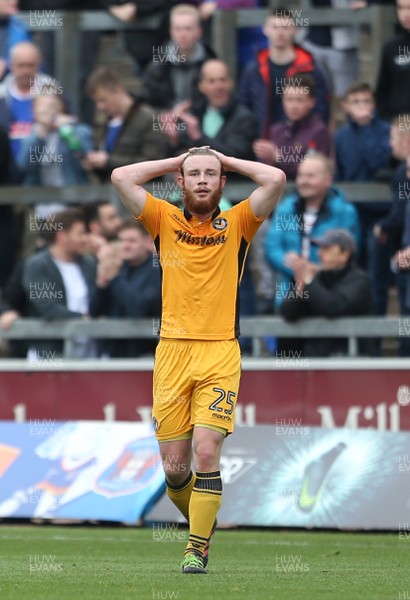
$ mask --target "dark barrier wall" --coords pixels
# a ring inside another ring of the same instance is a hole
[[[238,426],[254,426],[258,424],[272,424],[279,428],[306,425],[326,427],[373,428],[384,431],[410,430],[410,373],[408,368],[364,368],[360,370],[351,368],[317,368],[312,366],[308,369],[289,368],[280,370],[266,367],[259,369],[245,364],[239,396],[236,420]],[[104,371],[64,370],[44,371],[38,370],[28,371],[0,372],[0,419],[22,421],[47,419],[64,420],[72,419],[135,420],[150,421],[152,392],[152,366],[143,371],[121,370]]]

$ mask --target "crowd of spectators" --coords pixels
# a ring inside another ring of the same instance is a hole
[[[190,147],[208,145],[225,154],[275,165],[284,170],[295,191],[285,194],[273,215],[258,231],[240,290],[243,314],[279,314],[290,321],[309,316],[386,315],[389,288],[396,284],[401,315],[410,315],[410,201],[410,135],[410,0],[397,0],[397,34],[381,48],[381,66],[375,89],[358,78],[358,28],[312,27],[302,40],[292,11],[287,7],[271,9],[263,26],[264,43],[234,81],[225,62],[210,48],[209,23],[215,10],[255,6],[255,2],[239,0],[182,4],[169,0],[142,2],[106,0],[91,2],[0,0],[0,185],[37,186],[63,188],[72,185],[109,183],[112,169],[126,164],[176,155]],[[109,200],[67,206],[56,193],[55,203],[44,203],[21,210],[0,203],[0,328],[9,329],[18,317],[34,316],[43,318],[160,317],[161,308],[161,275],[153,244],[140,223],[123,217]],[[132,94],[119,74],[97,61],[98,33],[81,38],[85,58],[82,73],[84,97],[76,115],[71,106],[69,93],[56,78],[48,36],[34,36],[18,15],[19,10],[78,10],[98,8],[127,23],[154,14],[161,27],[121,34],[142,90]],[[153,352],[152,341],[91,340],[80,337],[73,342],[75,357],[139,356]],[[338,186],[339,182],[378,182],[391,182],[391,206],[382,210],[370,197],[364,208],[355,206]],[[306,355],[327,356],[347,352],[343,342],[307,344],[299,340],[267,340],[265,348],[301,348]],[[47,351],[61,353],[62,344],[55,341],[32,341],[26,344],[11,342],[7,351],[14,356],[29,356]],[[345,122],[337,127],[332,113],[333,99],[341,101]],[[336,6],[358,10],[368,3],[347,1]],[[172,194],[164,197],[177,205],[180,200],[174,180]],[[408,344],[402,339],[400,354],[410,356]],[[380,354],[378,342],[362,352]],[[221,209],[230,208],[229,198],[221,198]],[[24,243],[29,228],[35,243]],[[312,2],[316,6],[331,6],[330,2]],[[243,350],[250,350],[249,342],[243,341]]]

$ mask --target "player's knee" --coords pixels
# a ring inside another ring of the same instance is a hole
[[[195,466],[197,471],[201,471],[205,472],[210,471],[219,470],[220,446],[211,440],[204,440],[195,444],[194,451]]]
[[[166,481],[170,486],[175,487],[173,486],[178,486],[185,482],[187,478],[187,474],[185,473],[179,473],[165,472],[166,480]]]
[[[163,467],[166,479],[171,485],[178,485],[184,482],[188,476],[190,471],[190,466],[189,462],[185,458],[181,459],[177,456],[166,455],[168,456],[163,457]]]

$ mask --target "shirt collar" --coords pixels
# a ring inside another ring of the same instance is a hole
[[[189,212],[187,208],[185,206],[184,211],[184,217],[185,217],[187,221],[190,221],[192,219],[193,215]],[[220,214],[221,210],[219,206],[217,206],[211,217],[211,221],[212,221]]]

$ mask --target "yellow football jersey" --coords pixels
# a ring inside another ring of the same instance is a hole
[[[249,245],[263,220],[256,217],[252,211],[249,198],[226,211],[221,211],[218,207],[210,218],[203,222],[197,217],[147,193],[147,197],[143,212],[139,217],[154,240],[162,270],[162,313],[160,334],[162,338],[204,340],[224,340],[239,336],[239,286]]]

